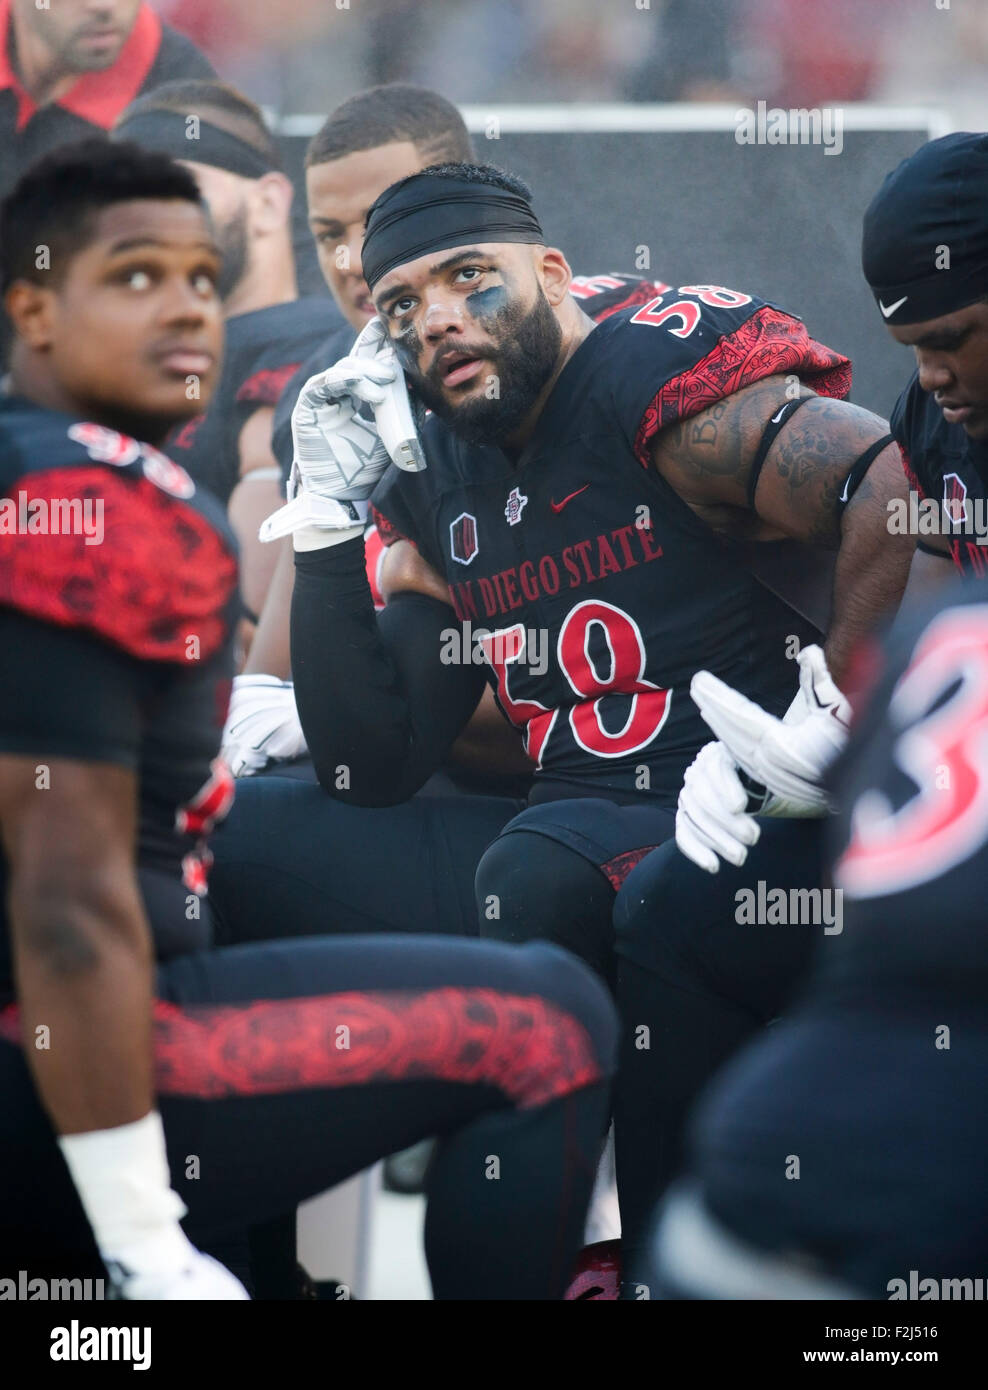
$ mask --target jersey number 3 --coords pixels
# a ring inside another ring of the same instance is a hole
[[[852,811],[850,843],[834,870],[835,881],[852,897],[866,898],[899,893],[943,875],[975,853],[988,840],[988,604],[951,609],[932,620],[917,644],[911,663],[898,682],[890,700],[889,717],[902,729],[893,748],[893,758],[919,790],[896,811],[882,792],[870,789],[860,796]]]

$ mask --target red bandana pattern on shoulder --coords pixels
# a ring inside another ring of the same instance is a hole
[[[649,467],[648,446],[653,437],[666,426],[687,419],[715,403],[770,375],[794,373],[820,394],[843,399],[850,390],[852,369],[850,360],[811,338],[802,322],[768,305],[761,307],[733,333],[722,338],[704,359],[662,386],[642,416],[634,444],[635,455],[644,467]]]
[[[12,485],[11,496],[23,493],[33,507],[38,503],[51,516],[60,515],[66,503],[99,508],[103,534],[98,544],[76,530],[63,534],[0,535],[0,603],[49,623],[89,631],[138,658],[185,663],[189,660],[189,637],[198,638],[198,659],[210,657],[226,639],[226,605],[237,582],[237,562],[207,518],[145,477],[135,479],[115,473],[109,467],[75,467],[30,473]]]

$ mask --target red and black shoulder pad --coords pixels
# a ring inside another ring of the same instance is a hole
[[[182,663],[211,656],[228,637],[237,578],[235,544],[216,503],[198,493],[188,473],[157,450],[106,428],[86,423],[70,427],[76,450],[56,450],[57,460],[51,467],[33,462],[6,470],[0,489],[0,603],[51,624],[88,631],[140,659]]]
[[[732,295],[754,307],[736,310],[739,322],[714,327],[712,346],[667,379],[643,409],[636,406],[634,413],[639,421],[633,446],[640,463],[648,467],[650,441],[662,428],[685,419],[768,376],[787,373],[796,376],[818,394],[844,400],[851,387],[852,368],[850,359],[811,338],[801,320],[773,305],[720,287],[687,287],[698,298],[661,308],[650,317],[650,305],[641,311],[629,322],[660,323],[665,315],[675,311],[674,324],[682,322],[681,334],[692,341],[692,327],[699,324],[703,307],[711,318],[728,317],[735,312],[730,305],[720,305],[716,295]],[[706,294],[711,304],[700,304]],[[698,332],[695,342],[704,341]]]

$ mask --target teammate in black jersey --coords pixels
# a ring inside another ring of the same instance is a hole
[[[846,394],[851,376],[848,361],[813,341],[798,320],[748,294],[713,286],[660,287],[652,302],[611,316],[595,329],[568,292],[570,273],[560,252],[540,250],[535,220],[486,255],[449,244],[444,208],[466,206],[464,231],[490,212],[485,202],[528,205],[523,191],[493,172],[452,167],[408,178],[377,201],[369,220],[363,267],[411,382],[434,412],[422,432],[430,467],[420,475],[391,470],[376,491],[373,506],[408,564],[416,547],[423,588],[447,590],[458,620],[505,634],[484,653],[501,700],[540,766],[537,800],[565,797],[571,785],[669,805],[702,731],[698,713],[676,693],[710,648],[721,671],[744,668],[744,685],[786,707],[795,681],[778,634],[814,631],[790,604],[754,576],[741,541],[770,542],[787,534],[839,549],[833,618],[826,647],[838,674],[853,636],[898,591],[909,546],[887,537],[885,506],[874,504],[880,478],[899,488],[898,452],[873,415],[825,396]],[[418,739],[402,754],[390,721],[366,747],[359,736],[367,717],[350,710],[315,756],[327,766],[344,744],[352,747],[350,788],[332,792],[354,804],[385,804],[420,773]],[[300,574],[338,568],[361,547],[335,545],[296,561]],[[842,506],[838,497],[857,457],[872,450],[869,487]],[[440,222],[442,266],[429,251],[404,265],[398,257],[419,229],[426,244]],[[516,647],[545,627],[552,657],[543,673]],[[447,687],[475,686],[479,667],[436,660]],[[752,476],[766,425],[770,445]],[[801,376],[824,395],[799,386]]]
[[[392,929],[475,935],[474,877],[481,854],[507,821],[522,810],[531,769],[517,734],[502,718],[487,688],[445,763],[407,804],[379,814],[329,801],[313,787],[273,788],[246,781],[216,841],[213,902],[225,940],[236,940],[245,921],[284,933],[323,932],[328,917],[337,931],[385,932]],[[304,381],[342,357],[374,312],[362,274],[360,248],[367,209],[390,182],[442,155],[453,158],[470,156],[470,140],[458,110],[437,93],[393,83],[358,94],[337,107],[311,141],[305,162],[309,219],[328,286],[352,327],[334,335],[295,373],[275,411],[274,448],[287,479],[293,458],[291,413]],[[238,777],[268,768],[264,775],[314,781],[311,760],[295,757],[304,745],[289,676],[288,634],[294,563],[291,554],[280,559],[245,670],[235,679],[224,749]],[[571,288],[590,317],[603,319],[626,305],[643,305],[656,296],[655,285],[636,276],[602,275],[575,279]],[[367,526],[364,537],[366,572],[376,607],[381,608],[388,553],[375,526]],[[277,908],[287,874],[291,875],[296,912],[288,920]]]
[[[661,1066],[626,1041],[618,1116],[634,1165],[649,1151],[649,1135],[678,1116],[677,1132],[695,1089],[693,1072],[728,1056],[781,1002],[758,976],[758,955],[745,947],[752,932],[775,937],[777,954],[791,947],[801,927],[737,926],[737,893],[757,893],[759,883],[784,894],[819,879],[814,867],[823,851],[809,823],[781,829],[789,848],[784,859],[778,852],[779,827],[763,820],[760,834],[733,766],[736,760],[750,775],[754,733],[774,755],[761,758],[758,780],[770,784],[793,753],[792,735],[759,711],[744,710],[730,693],[715,689],[714,731],[723,742],[702,750],[681,794],[677,838],[682,849],[704,869],[720,869],[713,880],[673,850],[659,851],[629,881],[617,915],[623,1006],[647,1026],[703,1039],[680,1064]],[[984,449],[988,320],[988,231],[983,192],[988,153],[986,136],[956,135],[924,146],[887,178],[865,216],[863,260],[880,311],[896,340],[914,345],[920,370],[893,410],[891,429],[901,449],[910,495],[889,500],[888,530],[917,543],[907,593],[918,595],[949,572],[948,557],[966,573],[983,573],[983,548],[977,536],[988,477]],[[664,1190],[682,1160],[679,1146],[665,1141],[655,1157],[651,1190],[643,1183],[625,1184],[625,1195],[634,1190],[633,1226],[640,1231],[648,1204]],[[811,720],[823,736],[799,771],[804,801],[841,740],[835,721]],[[818,922],[802,929],[823,953],[839,932]],[[706,816],[707,837],[698,847],[695,824]],[[635,1072],[650,1079],[650,1086],[626,1084]],[[655,930],[658,919],[689,925]],[[801,854],[792,837],[804,836]]]
[[[0,718],[0,824],[3,833],[0,992],[0,1249],[6,1267],[75,1277],[101,1258],[125,1298],[238,1298],[243,1292],[231,1274],[196,1250],[292,1207],[393,1150],[432,1133],[443,1137],[432,1175],[425,1243],[437,1297],[559,1296],[580,1235],[606,1106],[614,1027],[605,993],[580,964],[547,946],[516,953],[484,943],[414,940],[280,942],[215,952],[205,888],[207,833],[228,806],[233,783],[216,757],[231,667],[237,563],[221,507],[158,448],[168,431],[199,407],[185,392],[192,371],[209,399],[221,351],[220,254],[192,176],[161,154],[98,141],[56,152],[29,172],[0,210],[4,304],[16,330],[9,394],[0,406],[0,623],[9,666]],[[52,270],[37,267],[39,244],[50,248]]]
[[[339,313],[326,297],[299,298],[291,237],[292,184],[282,171],[279,151],[259,109],[233,88],[216,81],[176,80],[163,85],[128,107],[118,121],[113,135],[168,154],[188,165],[210,210],[224,257],[220,288],[226,323],[226,341],[222,373],[208,410],[198,413],[174,432],[165,445],[169,454],[225,504],[242,550],[242,593],[250,616],[261,611],[277,555],[256,542],[257,525],[279,500],[281,487],[272,445],[273,410],[288,378],[326,335],[343,327]]]
[[[323,786],[334,798],[391,821],[413,807],[393,806],[425,780],[473,708],[486,675],[539,767],[532,801],[485,851],[476,879],[480,929],[514,942],[542,936],[564,941],[613,979],[612,914],[629,873],[671,834],[683,771],[710,735],[688,695],[690,676],[707,665],[782,713],[795,689],[794,646],[819,634],[769,570],[776,542],[787,537],[837,549],[829,657],[838,674],[854,635],[899,596],[911,546],[886,532],[886,500],[905,493],[898,453],[876,418],[838,400],[850,386],[848,361],[813,341],[796,318],[747,294],[710,285],[658,286],[650,299],[592,326],[568,292],[570,273],[560,251],[546,250],[522,185],[491,170],[458,166],[404,181],[378,201],[371,215],[362,263],[409,380],[435,412],[422,429],[427,471],[386,474],[373,500],[391,549],[384,567],[390,602],[376,622],[362,569],[363,549],[356,531],[297,533],[293,661],[300,710]],[[810,948],[791,932],[785,943],[767,939],[751,967],[764,997],[745,1008],[749,1029],[787,993]],[[319,843],[316,793],[257,788],[254,811],[274,827],[287,817]],[[271,831],[249,891],[272,892],[283,875],[313,876],[290,838]],[[383,349],[364,370],[351,357],[338,370],[372,400],[395,386]],[[815,874],[815,831],[779,824],[788,871]],[[303,402],[332,442],[335,408],[320,419],[326,384],[315,381]],[[697,1041],[688,1030],[673,1041],[654,1033],[653,1052],[691,1054]],[[698,1048],[691,1095],[720,1058]],[[649,1133],[641,1160],[646,1193],[659,1135]],[[364,482],[349,467],[346,499],[359,498]],[[375,894],[368,891],[354,909],[372,918]],[[446,226],[452,208],[477,221]],[[624,1015],[631,1039],[638,1018]]]
[[[918,370],[892,411],[891,428],[902,448],[912,497],[894,524],[905,525],[918,541],[910,590],[918,592],[948,572],[942,558],[949,557],[958,571],[982,577],[988,574],[988,212],[984,192],[988,169],[988,134],[956,133],[926,144],[888,176],[866,212],[862,264],[880,311],[895,341],[915,349]]]
[[[983,1088],[988,1047],[988,959],[984,947],[984,889],[988,863],[988,590],[969,581],[902,612],[888,641],[861,652],[855,726],[844,756],[831,772],[840,809],[831,827],[827,855],[835,887],[843,896],[843,932],[820,940],[815,971],[798,1008],[724,1070],[695,1117],[689,1178],[671,1194],[662,1224],[652,1297],[660,1286],[675,1297],[762,1299],[857,1297],[881,1299],[972,1298],[957,1281],[982,1278],[988,1262],[988,1206],[983,1178],[988,1127]]]
[[[408,610],[392,619],[396,640],[425,652],[415,683],[363,629],[362,592],[330,611],[333,626],[359,622],[360,640],[315,641],[328,620],[317,594],[331,592],[363,549],[347,542],[297,556],[298,580],[312,597],[296,603],[298,695],[317,741],[313,751],[326,789],[343,801],[382,806],[414,791],[455,729],[453,721],[483,680],[479,664],[438,659],[450,613],[428,605],[449,587],[460,621],[501,631],[487,643],[501,703],[527,735],[539,802],[591,796],[596,804],[571,803],[572,827],[550,830],[556,812],[525,813],[524,826],[593,864],[594,898],[667,834],[683,771],[706,734],[681,685],[700,664],[733,671],[782,710],[791,697],[792,669],[785,660],[785,634],[812,635],[813,627],[755,577],[739,551],[738,536],[768,541],[789,533],[840,546],[830,649],[840,663],[852,634],[870,614],[898,595],[906,548],[889,540],[875,490],[900,486],[896,455],[873,416],[829,399],[786,400],[785,372],[842,395],[850,382],[847,360],[814,343],[797,320],[744,294],[706,285],[661,290],[652,303],[613,316],[594,330],[567,292],[570,276],[562,256],[508,243],[462,267],[446,234],[447,264],[379,267],[374,299],[395,334],[406,334],[405,367],[437,413],[423,431],[430,466],[420,477],[391,471],[375,495],[376,509],[407,570]],[[426,221],[432,191],[455,198],[525,199],[510,179],[454,169],[404,181],[375,205],[384,223],[398,225],[389,198],[410,199],[409,221]],[[840,515],[837,499],[854,461],[870,450],[876,458],[866,487]],[[549,660],[543,673],[518,648],[546,632]],[[347,657],[348,687],[327,680],[338,653]],[[771,438],[758,478],[750,477],[766,424]],[[469,437],[493,441],[480,446],[460,441],[461,413],[472,417]],[[348,787],[336,786],[335,767],[349,767]],[[539,894],[518,892],[538,918]],[[746,503],[749,483],[756,491],[754,514]],[[501,387],[489,399],[487,371]],[[363,262],[376,230],[372,214]],[[450,725],[435,716],[444,703]]]

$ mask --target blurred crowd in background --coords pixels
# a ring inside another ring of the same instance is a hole
[[[939,105],[958,129],[988,126],[988,4],[983,0],[293,0],[288,5],[254,0],[154,0],[161,17],[198,43],[226,79],[278,113],[322,112],[362,86],[404,80],[435,88],[459,103],[585,101],[721,101],[802,107],[854,101]]]

